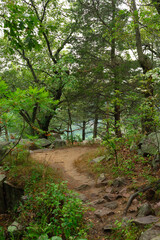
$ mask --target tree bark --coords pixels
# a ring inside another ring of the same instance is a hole
[[[154,131],[154,113],[153,94],[154,96],[152,82],[152,77],[150,77],[146,80],[145,87],[145,91],[144,95],[145,99],[144,110],[142,112],[142,117],[141,121],[142,127],[142,132],[146,134],[148,134]],[[144,74],[150,70],[154,69],[153,68],[153,65],[151,60],[150,60],[148,56],[143,53],[141,37],[139,26],[139,18],[135,0],[132,0],[132,4],[133,18],[135,31],[136,45],[138,55],[138,59],[141,67],[142,67],[143,71]]]
[[[99,114],[95,113],[94,125],[93,134],[93,138],[96,138],[97,136],[98,120],[98,115]]]
[[[111,64],[114,77],[114,87],[115,93],[114,110],[114,115],[115,127],[114,125],[115,130],[115,134],[118,138],[122,137],[122,135],[120,127],[121,113],[120,106],[119,102],[117,98],[119,98],[119,84],[118,69],[117,71],[118,64],[116,58],[116,41],[114,36],[115,34],[115,18],[116,8],[115,3],[116,5],[116,0],[112,0],[112,28],[111,39],[112,37],[111,44]]]
[[[86,125],[86,121],[83,121],[82,134],[82,138],[83,142],[85,139],[85,133]]]

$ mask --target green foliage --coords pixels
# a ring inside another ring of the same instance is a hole
[[[83,221],[84,208],[81,201],[76,194],[68,190],[65,183],[56,184],[52,183],[46,185],[46,190],[42,192],[36,193],[33,195],[28,192],[28,199],[22,207],[22,213],[23,221],[26,223],[27,220],[29,220],[27,229],[25,235],[25,239],[36,239],[43,234],[47,234],[50,236],[62,236],[66,239],[74,239],[79,236],[83,236],[85,233],[85,229]]]
[[[113,230],[114,231],[113,234],[112,234],[110,239],[113,240],[138,240],[140,236],[140,234],[142,230],[137,226],[129,221],[127,222],[121,222],[117,220],[115,223],[115,226]]]
[[[4,230],[1,226],[0,229],[0,238],[1,240],[5,240],[4,231]]]

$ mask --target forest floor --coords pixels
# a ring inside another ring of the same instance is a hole
[[[96,179],[91,176],[85,171],[78,171],[75,165],[75,162],[80,160],[87,154],[94,154],[97,150],[97,146],[76,146],[78,147],[73,147],[57,149],[53,150],[36,150],[31,153],[31,157],[37,161],[39,161],[47,166],[50,166],[62,172],[63,179],[68,182],[68,187],[74,190],[80,194],[80,198],[93,209],[87,211],[85,218],[87,223],[91,223],[91,227],[88,239],[93,240],[97,240],[110,239],[110,233],[106,239],[106,234],[104,228],[117,220],[122,218],[123,212],[129,197],[133,192],[133,191],[127,189],[125,186],[121,187],[121,194],[118,195],[115,187],[114,191],[110,186],[98,185]],[[112,198],[109,201],[118,205],[116,209],[109,211],[104,217],[103,214],[104,209],[106,206],[106,201],[104,201],[104,197],[107,193]],[[138,206],[137,202],[135,202],[132,207],[129,216],[134,217]],[[98,214],[94,213],[98,210]]]

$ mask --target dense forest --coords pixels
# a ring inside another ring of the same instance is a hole
[[[0,52],[1,56],[1,129],[19,134],[23,122],[27,123],[25,132],[29,135],[37,135],[44,138],[51,132],[67,133],[72,131],[73,123],[83,130],[83,139],[85,139],[85,128],[88,122],[93,123],[93,136],[109,134],[114,131],[116,136],[120,137],[124,134],[140,131],[147,134],[158,128],[159,106],[159,23],[159,1],[129,1],[125,3],[119,0],[105,1],[94,0],[90,1],[26,1],[1,1],[1,36],[0,40],[1,48]]]
[[[0,0],[0,140],[15,143],[15,146],[10,145],[10,150],[0,156],[1,161],[5,159],[19,142],[21,138],[33,140],[38,139],[51,139],[58,135],[73,145],[78,142],[82,142],[87,139],[95,143],[98,138],[106,148],[110,148],[111,156],[114,160],[112,164],[117,175],[122,170],[120,153],[123,155],[123,163],[123,171],[128,171],[128,175],[132,176],[130,169],[132,164],[128,159],[134,157],[130,151],[140,149],[142,144],[141,140],[155,133],[156,147],[154,154],[150,152],[144,152],[140,164],[144,164],[155,156],[160,160],[160,89],[160,41],[160,0],[32,0]],[[68,220],[67,224],[74,223],[79,229],[83,229],[82,221],[76,220],[69,217],[68,202],[73,205],[71,194],[67,188],[60,184],[60,187],[53,186],[45,187],[46,193],[45,197],[46,205],[50,195],[58,191],[60,205],[66,204],[66,209]],[[55,231],[53,239],[59,239],[68,240],[86,236],[82,230],[67,230],[64,222],[64,232],[60,230]],[[53,231],[37,231],[39,235],[25,235],[24,239],[48,239],[53,236]],[[39,191],[36,200],[32,199],[28,205],[32,209],[36,201],[39,205],[36,210],[38,215],[42,199],[43,193]],[[83,213],[79,215],[81,203],[76,199],[72,214],[83,219]],[[13,168],[13,161],[9,162],[6,169]],[[103,171],[100,166],[96,173],[100,175]],[[57,226],[61,224],[59,219],[53,223]],[[44,207],[43,214],[51,211]],[[156,174],[153,183],[160,178]],[[115,239],[124,239],[123,234]],[[56,216],[65,214],[59,211]],[[140,238],[131,238],[132,233],[127,240]],[[49,234],[39,238],[43,233]],[[28,157],[24,154],[25,162]],[[150,157],[147,161],[144,157]],[[95,170],[91,173],[95,176]],[[89,167],[87,171],[91,174]],[[45,174],[41,173],[43,179]],[[27,221],[25,217],[22,221]]]

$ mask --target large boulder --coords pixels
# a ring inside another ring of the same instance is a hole
[[[40,139],[38,139],[34,140],[34,144],[39,148],[46,148],[50,146],[51,145],[51,141],[47,140],[49,139],[42,138]]]
[[[3,189],[5,193],[5,199],[6,209],[9,210],[13,210],[19,203],[19,202],[24,194],[24,190],[13,185],[7,181],[4,181],[3,185]]]
[[[143,155],[143,156],[152,155],[156,155],[158,153],[158,149],[160,145],[160,132],[152,132],[152,133],[145,137],[141,140],[138,146],[139,148],[139,153]]]
[[[4,193],[4,189],[3,185],[6,178],[5,174],[1,173],[0,174],[0,214],[5,213],[6,209],[6,206]]]
[[[37,145],[32,141],[28,139],[21,139],[19,143],[19,146],[22,146],[23,149],[30,150],[34,150],[38,149]]]
[[[52,143],[51,148],[55,147],[54,148],[64,147],[66,145],[66,141],[61,139],[56,139],[53,141],[53,145]]]

